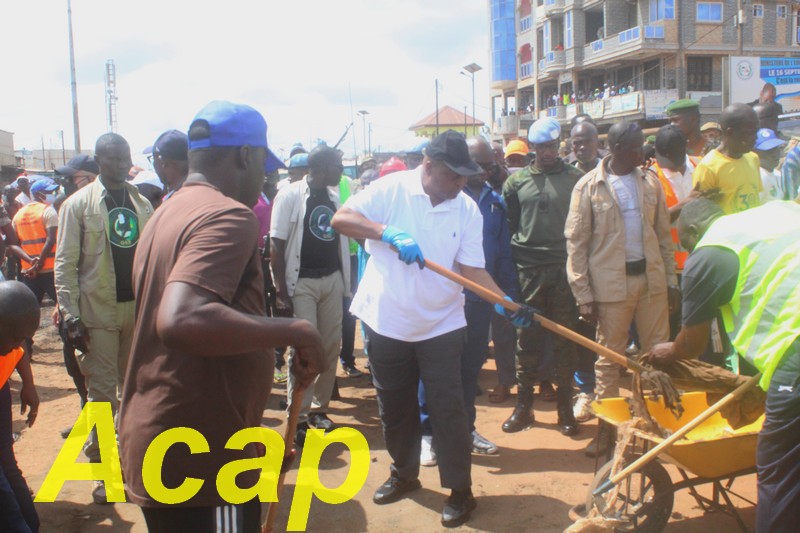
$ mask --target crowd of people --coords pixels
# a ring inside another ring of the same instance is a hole
[[[567,133],[552,117],[534,121],[526,137],[501,145],[448,130],[397,158],[363,161],[356,181],[343,175],[342,152],[321,143],[309,151],[296,144],[284,163],[267,146],[267,121],[250,106],[216,100],[200,110],[186,131],[166,130],[148,150],[154,172],[133,168],[130,144],[120,134],[102,134],[92,156],[78,155],[56,171],[59,179],[23,175],[5,189],[0,221],[6,278],[20,281],[0,283],[0,512],[0,525],[11,531],[37,531],[39,526],[29,490],[15,462],[11,442],[9,377],[15,366],[23,379],[22,402],[33,424],[39,408],[30,363],[43,295],[57,303],[53,317],[63,339],[64,364],[78,391],[76,402],[108,402],[117,421],[128,498],[141,507],[150,531],[214,531],[223,521],[232,530],[259,531],[261,510],[257,498],[240,504],[225,502],[210,482],[177,506],[160,503],[148,491],[142,474],[147,448],[157,435],[175,426],[202,432],[213,454],[174,450],[160,472],[165,486],[178,486],[188,474],[209,480],[230,460],[259,457],[259,447],[225,448],[232,433],[259,424],[273,384],[288,381],[286,410],[300,402],[296,445],[302,447],[310,430],[329,432],[347,421],[334,421],[337,370],[356,380],[370,373],[390,462],[388,479],[373,495],[375,505],[392,504],[418,488],[420,466],[438,466],[442,486],[450,490],[440,518],[446,528],[465,524],[477,503],[472,491],[471,454],[498,454],[498,447],[477,430],[478,375],[491,353],[498,378],[488,400],[501,405],[516,391],[516,404],[500,429],[511,434],[535,425],[534,397],[556,402],[558,432],[573,437],[592,416],[591,401],[620,395],[623,367],[537,325],[538,313],[618,353],[646,354],[659,363],[698,357],[736,372],[762,371],[768,411],[759,447],[758,531],[788,531],[798,520],[800,425],[800,308],[797,243],[800,145],[787,141],[751,106],[737,103],[725,109],[718,123],[702,124],[697,102],[681,99],[667,109],[670,120],[648,144],[639,124],[621,121],[609,127],[603,148],[597,126],[588,115],[575,116]],[[432,270],[439,264],[515,305],[493,305]],[[603,422],[584,453],[595,458],[613,450],[615,428]],[[358,318],[368,363],[360,370],[353,352]],[[101,462],[94,432],[84,448],[89,462]],[[94,503],[108,503],[102,480],[91,488]],[[247,471],[239,482],[254,484],[258,471]]]

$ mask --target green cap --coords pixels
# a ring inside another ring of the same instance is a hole
[[[649,144],[655,144],[656,137],[655,135],[651,135],[646,138],[646,143]]]
[[[699,103],[693,100],[689,99],[681,99],[674,102],[667,106],[666,111],[667,115],[671,115],[678,114],[683,112],[692,111],[699,112]]]

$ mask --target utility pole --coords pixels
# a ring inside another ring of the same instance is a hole
[[[743,33],[744,9],[744,0],[738,0],[737,26],[738,44],[738,55],[741,56],[743,55],[743,42],[744,38]]]
[[[371,121],[368,125],[368,151],[369,155],[372,155],[371,144],[371,132],[372,128]]]
[[[439,83],[437,78],[435,81],[435,104],[436,108],[435,115],[435,133],[438,137],[439,133],[439,106],[438,89]]]
[[[76,74],[73,38],[71,0],[67,0],[68,24],[69,49],[71,84],[73,115],[74,143],[76,154],[81,152],[77,94]]]
[[[366,110],[360,110],[357,113],[361,115],[362,117],[363,144],[365,156],[367,155],[368,146],[367,143],[366,115],[370,113]]]
[[[66,158],[64,140],[64,134],[63,130],[59,130],[61,140],[62,158],[62,165],[66,165]]]

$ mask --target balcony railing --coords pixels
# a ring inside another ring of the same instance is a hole
[[[552,68],[558,66],[563,66],[565,63],[565,53],[562,49],[561,51],[550,51],[546,53],[545,60],[545,69]]]
[[[538,63],[538,70],[540,73],[545,70],[545,65],[546,63],[544,58],[542,59],[540,59]]]
[[[540,110],[538,116],[540,118],[550,117],[562,120],[569,120],[579,113],[585,113],[596,119],[618,119],[622,117],[641,114],[645,113],[646,99],[643,92],[639,91],[614,96],[610,98],[565,105],[548,106]],[[654,93],[659,91],[648,91]]]
[[[645,38],[650,39],[665,39],[665,31],[664,26],[656,26],[646,25],[644,28],[644,34]]]
[[[519,117],[516,115],[505,116],[497,117],[495,124],[495,133],[503,135],[518,134],[519,128]]]
[[[526,16],[520,19],[520,33],[522,33],[526,32],[530,30],[532,26],[532,19],[531,15]]]
[[[563,12],[564,6],[564,0],[544,0],[544,11],[545,15],[549,15],[550,13],[554,13]]]
[[[532,60],[524,63],[520,64],[520,79],[531,78],[533,69],[532,66]]]
[[[608,36],[606,38],[594,41],[584,46],[583,51],[583,58],[585,62],[600,58],[621,50],[628,50],[633,47],[642,43],[642,34],[646,32],[638,25],[617,34]],[[663,27],[661,27],[662,32],[663,34]]]
[[[640,39],[640,28],[637,26],[619,33],[618,36],[618,40],[619,44],[622,44]]]
[[[558,106],[551,106],[541,110],[539,114],[539,118],[545,118],[549,117],[559,119],[566,119],[566,114],[567,106],[560,105]]]

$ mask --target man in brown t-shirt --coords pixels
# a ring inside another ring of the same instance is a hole
[[[121,457],[131,501],[141,506],[150,531],[178,531],[211,532],[221,522],[226,531],[259,531],[260,507],[257,498],[240,505],[229,505],[218,493],[215,481],[221,467],[230,462],[259,455],[253,443],[240,450],[224,449],[229,437],[245,427],[259,427],[272,380],[273,346],[294,345],[297,353],[294,371],[300,383],[309,384],[324,367],[320,335],[306,320],[265,318],[263,280],[257,246],[258,224],[249,206],[255,205],[265,171],[280,163],[267,148],[265,121],[254,108],[227,102],[212,102],[199,112],[189,129],[190,173],[183,187],[157,212],[140,239],[134,266],[134,284],[137,300],[135,337],[126,377],[120,420]],[[192,454],[184,444],[172,446],[165,455],[160,473],[164,487],[175,488],[188,477],[204,480],[201,489],[184,502],[166,506],[146,490],[142,473],[144,456],[154,437],[177,426],[199,431],[208,442],[209,452]],[[261,471],[253,470],[236,477],[239,487],[254,486]]]

